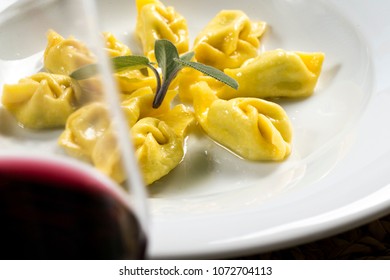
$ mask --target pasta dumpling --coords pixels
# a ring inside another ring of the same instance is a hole
[[[116,137],[111,127],[108,109],[101,103],[95,102],[87,105],[81,108],[72,114],[67,121],[65,129],[58,140],[58,144],[70,155],[84,160],[90,162],[99,170],[104,174],[116,181],[120,183],[125,180],[121,159],[118,149]]]
[[[154,89],[157,84],[156,79],[153,75],[145,74],[140,70],[128,69],[124,69],[124,70],[114,73],[114,77],[121,92],[125,93],[125,94],[129,95],[139,89],[147,87]]]
[[[143,112],[139,114],[135,113],[132,123],[129,137],[132,137],[136,151],[136,156],[146,184],[150,184],[168,173],[180,163],[184,155],[184,145],[187,127],[194,122],[194,116],[192,112],[182,105],[177,105],[171,110],[165,112],[161,118],[146,116],[149,112]],[[70,155],[89,161],[99,170],[121,184],[126,178],[122,168],[121,157],[119,153],[114,132],[110,125],[108,112],[105,106],[97,101],[81,108],[71,115],[67,121],[66,128],[58,140],[59,145],[63,147]],[[133,107],[139,112],[143,109]],[[154,111],[154,115],[160,115]]]
[[[161,106],[156,109],[152,108],[152,104],[154,95],[150,88],[142,88],[131,95],[120,104],[131,127],[132,135],[136,149],[136,155],[146,184],[150,184],[166,175],[180,163],[184,155],[184,144],[188,128],[195,122],[195,117],[192,111],[182,104],[178,104],[171,109],[171,102],[177,92],[174,90],[169,90]]]
[[[136,152],[136,157],[144,179],[145,183],[149,185],[166,175],[178,165],[182,161],[185,152],[184,147],[185,139],[188,127],[193,123],[195,118],[192,112],[183,105],[177,105],[171,110],[160,116],[156,113],[150,115],[155,115],[155,117],[147,116],[139,119],[131,128],[131,134]],[[114,152],[111,153],[105,148],[100,151],[107,154],[107,157],[100,157],[106,168],[110,166],[109,161],[104,158],[115,158]],[[96,155],[94,159],[96,163]]]
[[[69,75],[78,68],[88,64],[95,63],[95,58],[85,45],[73,37],[66,39],[54,31],[50,30],[48,34],[48,44],[45,51],[44,58],[44,63],[45,67],[49,72]],[[156,83],[155,78],[151,76],[143,74],[141,70],[125,69],[113,74],[120,90],[127,93],[130,93],[141,87],[148,86],[155,87]],[[103,93],[101,82],[99,77],[92,77],[78,82],[83,91],[84,103],[101,100]],[[131,49],[121,42],[110,32],[102,32],[105,42],[105,52],[111,57],[124,56],[132,54]]]
[[[139,119],[146,117],[158,117],[169,113],[171,109],[171,102],[173,98],[176,94],[176,90],[168,90],[166,97],[160,107],[156,108],[153,108],[152,105],[155,94],[150,87],[145,87],[137,90],[131,95],[124,94],[122,97],[121,107],[125,115],[127,120],[130,127],[134,125]]]
[[[112,178],[115,182],[121,183],[126,180],[126,176],[123,167],[123,161],[122,163],[120,152],[118,148],[117,139],[113,131],[109,127],[101,136],[96,143],[93,150],[91,154],[91,160],[95,167],[103,173]]]
[[[191,86],[196,83],[202,81],[207,82],[209,87],[214,91],[217,92],[222,89],[223,83],[192,68],[187,67],[181,70],[177,76],[176,81],[178,90],[178,94],[181,101],[185,103],[193,103],[193,91],[191,90]]]
[[[312,53],[294,52],[286,51],[281,49],[277,49],[262,53],[257,57],[246,62],[242,67],[234,69],[224,69],[225,73],[236,80],[239,84],[238,90],[234,90],[224,85],[218,92],[218,97],[225,99],[237,97],[256,97],[261,98],[284,97],[306,97],[311,95],[314,91],[321,71],[324,58],[324,54],[319,52]]]
[[[108,32],[103,32],[103,36],[105,41],[105,49],[109,56],[112,57],[122,56],[131,55],[132,53],[129,47],[124,44],[118,40],[117,39],[112,33]]]
[[[18,122],[24,127],[36,129],[64,127],[67,119],[76,109],[77,103],[80,98],[81,91],[77,84],[72,81],[68,76],[51,74],[42,72],[20,80],[17,84],[7,84],[3,86],[2,102],[5,108],[14,115]]]
[[[47,36],[48,42],[44,54],[44,66],[46,70],[52,73],[57,74],[69,75],[75,70],[82,66],[89,64],[94,63],[96,59],[87,47],[80,41],[76,39],[72,36],[66,39],[54,31],[50,30]]]
[[[127,94],[131,94],[138,89],[146,87],[156,88],[156,80],[154,76],[149,74],[148,72],[144,73],[143,71],[136,69],[126,68],[120,71],[117,71],[113,74],[118,86],[119,90]],[[132,53],[129,47],[117,40],[115,36],[111,33],[107,32],[103,32],[106,44],[106,50],[110,57],[125,56],[131,55]]]
[[[245,13],[239,10],[223,10],[216,15],[198,35],[195,39],[194,46],[195,57],[197,61],[212,66],[221,70],[225,68],[236,68],[241,66],[244,61],[257,55],[260,43],[259,40],[265,31],[266,27],[266,22],[252,22]]]
[[[47,36],[48,42],[44,54],[44,68],[51,73],[65,75],[69,75],[74,71],[83,66],[89,64],[96,62],[96,58],[83,43],[72,36],[66,39],[54,31],[50,29]],[[83,92],[82,97],[82,102],[87,103],[92,101],[101,100],[103,93],[100,77],[92,77],[88,79],[78,81],[78,83]]]
[[[283,108],[274,103],[260,99],[254,98],[236,98],[229,100],[218,99],[206,82],[199,82],[192,86],[194,93],[194,108],[196,117],[204,131],[214,140],[245,159],[254,160],[272,160],[277,161],[285,159],[291,153],[292,127],[289,119]]]
[[[191,125],[195,122],[195,117],[193,112],[189,108],[182,104],[178,104],[166,114],[162,115],[157,118],[161,120],[168,124],[168,126],[172,128],[176,135],[182,139],[184,141],[185,138],[187,134],[187,131]]]
[[[139,120],[131,129],[131,136],[134,143],[136,156],[145,184],[149,185],[166,175],[180,163],[184,155],[183,139],[177,135],[171,127],[163,121],[152,117],[147,117]],[[96,167],[116,181],[122,183],[126,178],[121,163],[121,157],[117,146],[115,136],[109,128],[96,143],[91,154],[91,161]]]
[[[136,2],[138,13],[136,24],[136,33],[142,44],[144,54],[154,61],[154,44],[157,39],[166,39],[172,42],[176,47],[179,53],[179,54],[187,52],[189,48],[189,39],[187,22],[185,18],[181,15],[172,7],[166,7],[164,4],[157,0],[137,0]]]
[[[132,127],[131,131],[134,142],[136,153],[140,168],[144,176],[145,183],[150,184],[166,175],[181,162],[184,155],[183,138],[175,134],[174,130],[163,121],[156,118],[148,117],[140,120]]]
[[[58,140],[59,145],[63,147],[69,154],[78,158],[82,158],[86,160],[90,160],[93,151],[98,141],[106,132],[110,125],[109,117],[107,109],[102,103],[94,102],[82,107],[69,116],[68,120],[67,120],[65,129]]]
[[[153,117],[165,122],[175,131],[176,135],[184,139],[186,135],[187,128],[195,121],[195,117],[193,111],[185,105],[181,104],[176,105],[171,109],[171,102],[178,92],[175,90],[168,90],[162,104],[157,108],[153,108],[152,106],[154,95],[151,89],[146,87],[138,90],[129,96],[123,95],[121,96],[126,96],[121,103],[121,107],[126,117],[129,126],[132,127],[140,120],[147,117]]]

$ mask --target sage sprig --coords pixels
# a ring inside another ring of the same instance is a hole
[[[183,68],[183,64],[177,63],[176,59],[177,60],[190,61],[194,55],[193,51],[184,55],[180,58],[177,50],[175,46],[169,41],[164,39],[155,41],[155,56],[162,73],[162,87],[156,91],[156,95],[153,102],[153,107],[158,108],[162,103],[170,84],[177,75],[179,71]]]
[[[112,61],[112,67],[115,72],[120,71],[126,69],[142,69],[146,67],[150,68],[153,72],[156,77],[157,81],[157,88],[161,87],[161,80],[157,70],[149,60],[146,56],[130,55],[128,56],[120,56],[112,58],[111,63]],[[81,80],[89,78],[95,75],[99,72],[97,64],[89,64],[79,68],[70,74],[70,77],[77,80]]]
[[[153,102],[153,108],[158,108],[162,103],[170,85],[181,69],[185,67],[190,67],[216,79],[221,82],[235,89],[238,89],[238,83],[232,78],[216,68],[196,62],[190,60],[194,57],[194,52],[189,52],[181,56],[179,56],[177,49],[169,40],[162,39],[157,41],[156,39],[154,51],[158,65],[161,70],[162,78],[152,62],[147,57],[134,55],[116,57],[112,58],[112,66],[114,71],[120,71],[126,69],[139,69],[150,68],[156,77],[157,84],[156,93]],[[98,73],[98,64],[88,64],[76,70],[70,75],[73,79],[80,80],[90,78]]]

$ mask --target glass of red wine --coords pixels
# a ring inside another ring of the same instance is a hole
[[[120,108],[120,97],[112,73],[111,56],[118,55],[115,44],[108,44],[99,25],[99,11],[93,0],[25,0],[14,3],[0,13],[0,226],[0,259],[144,259],[147,245],[147,213],[146,192],[138,166],[127,121]],[[76,81],[72,76],[73,71],[90,64],[90,77]]]

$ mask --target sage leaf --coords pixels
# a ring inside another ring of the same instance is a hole
[[[189,61],[184,60],[175,58],[174,61],[182,65],[190,67],[216,79],[217,80],[237,90],[238,89],[238,85],[237,81],[218,69],[215,68],[201,63]]]
[[[141,56],[130,55],[128,56],[121,56],[115,57],[111,59],[113,69],[115,72],[120,71],[126,69],[141,69],[147,67],[152,67],[151,63],[147,57]],[[70,77],[74,79],[79,80],[87,79],[98,74],[99,70],[98,64],[89,64],[79,68],[70,74]]]
[[[185,61],[192,61],[190,60],[194,57],[195,53],[193,52],[189,52],[187,53],[186,53],[181,56],[180,55],[180,60]]]
[[[97,64],[90,64],[83,66],[74,71],[70,74],[70,77],[74,79],[79,80],[87,79],[98,74],[99,71],[98,66]]]
[[[161,105],[169,87],[169,86],[178,73],[184,66],[183,64],[177,63],[175,59],[179,59],[179,55],[177,49],[173,43],[168,40],[162,39],[157,41],[156,39],[154,53],[155,51],[155,56],[162,73],[162,84],[161,89],[157,91],[153,101],[153,108],[157,108]],[[186,55],[185,59],[188,59]]]
[[[156,40],[155,45],[155,56],[162,73],[162,77],[163,83],[170,79],[170,76],[180,70],[183,66],[175,61],[175,59],[179,59],[178,51],[173,43],[164,39]]]
[[[151,63],[147,57],[143,56],[131,55],[127,55],[129,56],[123,56],[113,57],[112,60],[112,64],[114,71],[119,71],[123,69],[133,68],[134,69],[139,69],[147,67],[149,67]]]
[[[152,62],[147,57],[134,55],[114,57],[111,61],[114,72],[117,72],[126,69],[134,70],[147,68],[151,69],[156,78],[157,84],[156,93],[152,104],[153,108],[158,108],[162,103],[165,97],[169,87],[172,82],[177,75],[179,71],[185,67],[190,67],[216,79],[225,84],[235,89],[238,89],[238,83],[232,78],[221,71],[213,67],[205,65],[201,63],[191,61],[194,56],[194,52],[189,52],[179,56],[176,46],[168,40],[161,39],[155,41],[155,47],[154,51],[158,66],[161,70],[161,78],[159,72]],[[99,69],[98,64],[90,64],[79,68],[69,75],[74,79],[80,80],[89,78],[99,73]]]

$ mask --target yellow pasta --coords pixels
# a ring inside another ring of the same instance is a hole
[[[82,66],[93,63],[95,62],[95,58],[88,48],[83,43],[76,39],[72,36],[66,39],[54,31],[50,30],[47,35],[47,45],[44,54],[44,66],[46,70],[52,73],[57,74],[69,75],[75,70]]]
[[[179,53],[179,54],[187,52],[189,48],[189,39],[187,23],[185,18],[181,15],[172,7],[166,7],[164,4],[157,0],[136,0],[136,2],[138,13],[136,24],[136,33],[142,44],[144,54],[153,60],[154,56],[154,44],[157,39],[166,39],[172,42],[176,47]]]
[[[190,87],[194,92],[194,108],[196,117],[204,131],[214,140],[245,159],[254,160],[272,160],[277,161],[285,159],[291,151],[292,127],[288,117],[283,108],[274,103],[255,98],[236,98],[226,101],[227,100],[218,99],[206,82],[200,82]]]
[[[184,159],[186,138],[192,125],[198,124],[209,137],[243,159],[262,161],[280,161],[286,159],[291,153],[293,130],[290,121],[282,106],[264,99],[283,97],[293,98],[310,96],[314,92],[322,69],[324,54],[320,52],[309,53],[279,49],[259,52],[260,41],[267,28],[266,22],[252,20],[241,10],[221,10],[195,38],[193,49],[195,55],[193,60],[219,69],[237,81],[240,87],[236,90],[192,68],[181,69],[173,82],[165,77],[166,69],[162,69],[163,83],[169,89],[161,105],[157,109],[152,106],[156,93],[157,81],[149,68],[138,70],[131,66],[112,73],[120,91],[121,109],[125,116],[136,155],[145,183],[149,185],[170,173]],[[72,72],[85,65],[97,63],[96,58],[84,43],[71,36],[65,38],[50,29],[47,34],[47,44],[43,57],[45,71],[20,80],[17,84],[6,84],[3,89],[2,102],[4,106],[22,126],[36,129],[66,127],[58,139],[58,144],[70,155],[88,162],[118,183],[123,183],[127,178],[122,166],[122,157],[106,106],[101,102],[104,88],[98,75],[77,82],[69,77]],[[155,61],[154,48],[156,40],[167,39],[175,45],[180,55],[189,51],[189,35],[186,19],[173,8],[157,0],[136,0],[137,12],[135,32],[141,44],[143,52],[151,61]],[[103,32],[104,48],[109,58],[132,55],[131,49],[109,32]],[[181,104],[189,102],[192,107]]]
[[[180,163],[184,155],[183,140],[177,136],[171,128],[164,122],[155,118],[148,117],[140,120],[133,126],[131,130],[133,137],[136,150],[136,155],[140,168],[144,175],[145,184],[150,184],[169,173],[170,171]]]
[[[126,179],[126,175],[123,168],[122,158],[118,147],[117,140],[116,136],[111,128],[108,128],[99,138],[91,154],[91,160],[93,165],[99,170],[103,173],[110,177],[115,181],[119,183],[123,183]]]
[[[103,34],[105,42],[105,49],[109,56],[112,57],[122,56],[131,55],[132,53],[129,47],[124,44],[118,40],[117,39],[112,33],[108,32],[103,32]]]
[[[190,87],[197,82],[204,81],[208,83],[209,87],[213,89],[216,93],[221,90],[224,84],[215,79],[200,72],[194,69],[190,68],[182,69],[176,78],[177,87],[178,89],[178,93],[180,100],[184,103],[188,103],[192,104],[193,100],[193,92]]]
[[[165,99],[160,107],[156,109],[152,108],[152,104],[154,95],[150,88],[142,88],[126,98],[122,102],[121,106],[131,127],[132,135],[136,149],[136,155],[146,183],[150,184],[164,176],[177,166],[182,161],[184,154],[184,145],[188,128],[195,122],[195,117],[192,111],[184,105],[180,104],[175,106],[171,109],[171,102],[177,92],[173,90],[169,90]]]
[[[121,107],[125,115],[127,120],[130,127],[134,125],[139,119],[146,117],[159,117],[169,113],[171,109],[171,102],[174,97],[177,93],[175,90],[168,90],[167,95],[162,104],[159,108],[153,108],[152,105],[155,94],[150,87],[145,87],[137,90],[131,95],[122,95]]]
[[[69,115],[75,111],[77,103],[80,98],[81,91],[78,85],[71,80],[68,76],[45,73],[37,73],[27,78],[23,78],[16,84],[7,84],[3,86],[2,102],[5,108],[12,113],[20,124],[25,127],[37,129],[63,127]]]
[[[59,145],[66,149],[69,154],[76,157],[89,160],[96,144],[110,126],[110,121],[107,109],[102,103],[94,102],[83,107],[74,112],[67,120],[65,129],[58,140]]]
[[[182,160],[184,156],[184,146],[188,128],[193,124],[195,118],[192,112],[182,105],[176,105],[173,109],[159,117],[145,117],[136,122],[131,131],[136,151],[136,156],[146,184],[151,184],[162,177],[166,175],[178,165]]]
[[[68,119],[65,130],[58,139],[58,144],[70,155],[92,163],[98,170],[120,183],[124,181],[125,177],[121,163],[121,158],[118,149],[116,137],[112,129],[108,112],[105,106],[101,103],[97,102],[93,102],[81,108],[72,114]]]
[[[280,49],[267,51],[255,58],[246,62],[242,67],[234,69],[224,69],[225,73],[236,80],[239,84],[238,90],[234,90],[225,86],[218,90],[218,97],[225,99],[237,97],[256,97],[261,98],[284,97],[294,98],[297,97],[306,97],[311,95],[314,91],[321,71],[324,58],[324,54],[320,52],[311,53],[295,52],[287,51]]]
[[[135,146],[137,158],[146,183],[150,184],[164,176],[180,163],[184,155],[184,144],[187,133],[187,128],[193,123],[195,118],[193,112],[183,105],[178,105],[171,109],[168,103],[160,109],[154,109],[146,105],[152,102],[150,91],[146,89],[143,91],[139,90],[122,102],[122,107],[127,117],[131,133]],[[70,155],[90,161],[95,167],[118,182],[122,182],[126,179],[121,164],[121,157],[118,150],[115,135],[111,127],[107,110],[103,104],[94,102],[79,109],[69,117],[65,129],[58,142]]]
[[[124,70],[114,73],[114,77],[116,81],[121,92],[127,94],[131,94],[137,90],[147,87],[154,89],[156,88],[156,79],[153,75],[149,75],[148,73],[144,74],[141,70],[128,69],[124,69]]]
[[[239,10],[221,10],[197,36],[194,43],[195,60],[222,70],[226,68],[235,68],[241,66],[247,59],[255,57],[258,52],[258,48],[260,44],[259,40],[265,31],[266,27],[266,23],[261,21],[255,22],[251,21],[245,13]]]

